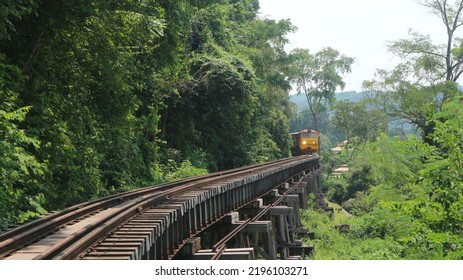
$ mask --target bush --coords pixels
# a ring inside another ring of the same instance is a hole
[[[341,204],[346,198],[348,193],[347,190],[347,182],[344,181],[346,180],[338,179],[330,179],[325,182],[327,186],[328,191],[327,192],[327,198],[331,201]]]
[[[354,170],[350,176],[347,181],[348,181],[347,194],[348,198],[354,198],[357,192],[362,192],[367,190],[371,187],[370,186],[374,184],[374,182],[371,178],[371,167],[369,166],[363,166],[358,169],[359,170]]]

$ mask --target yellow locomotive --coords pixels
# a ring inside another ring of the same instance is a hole
[[[308,130],[303,130],[299,132],[291,133],[293,144],[291,151],[293,156],[305,154],[312,154],[318,152],[319,148],[319,138],[318,131],[310,129],[306,129]]]

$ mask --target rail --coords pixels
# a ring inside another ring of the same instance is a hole
[[[162,185],[148,187],[133,191],[79,204],[28,223],[0,235],[0,259],[78,259],[91,255],[92,250],[106,244],[105,240],[128,227],[135,232],[145,232],[150,231],[149,240],[146,239],[136,247],[144,248],[143,252],[139,252],[136,258],[168,259],[174,256],[191,236],[197,234],[213,222],[219,220],[229,212],[238,208],[260,196],[297,174],[306,170],[318,168],[318,158],[296,157],[253,166],[209,174]],[[234,188],[233,186],[243,186],[258,181],[265,182],[265,187],[260,190],[243,192],[244,188]],[[151,214],[152,222],[148,223],[132,225],[138,219]],[[215,207],[216,214],[205,209]],[[229,201],[242,194],[241,200]],[[175,240],[167,235],[168,231],[175,236]],[[157,239],[163,244],[155,245]],[[201,194],[210,198],[200,198]],[[147,224],[153,225],[149,230]]]

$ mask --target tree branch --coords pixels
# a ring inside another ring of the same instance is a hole
[[[463,72],[463,69],[458,71],[457,72],[454,77],[453,81],[457,81]]]

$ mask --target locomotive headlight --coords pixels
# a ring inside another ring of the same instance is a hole
[[[308,143],[305,141],[303,141],[302,144],[305,145]]]

